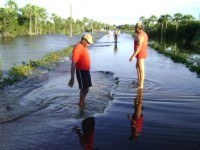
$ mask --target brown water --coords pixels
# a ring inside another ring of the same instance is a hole
[[[22,84],[10,87],[0,94],[11,101],[14,99],[17,105],[10,104],[13,109],[3,115],[7,117],[0,126],[1,137],[0,138],[0,149],[44,149],[75,150],[84,149],[78,136],[72,131],[72,127],[77,126],[81,127],[81,121],[88,116],[94,116],[96,122],[95,127],[93,147],[102,150],[127,150],[131,149],[144,150],[200,150],[200,116],[200,80],[195,73],[190,72],[184,65],[173,63],[170,59],[149,48],[149,56],[146,62],[146,72],[145,89],[142,91],[137,91],[136,84],[137,79],[135,67],[135,61],[131,63],[128,61],[133,49],[133,40],[131,36],[126,34],[121,34],[117,46],[113,44],[113,39],[105,36],[98,40],[95,44],[91,45],[90,50],[92,65],[91,73],[92,71],[93,86],[87,98],[87,103],[85,109],[79,109],[77,105],[78,94],[77,85],[71,89],[66,86],[69,76],[69,62],[61,63],[59,67],[49,73],[44,74],[31,81],[24,81],[24,85]],[[126,115],[132,116],[134,113],[142,115],[144,121],[140,125],[138,131],[131,127],[131,122]],[[17,118],[19,119],[4,123],[7,118],[13,119]],[[13,115],[18,114],[14,117],[9,117],[13,110]],[[7,105],[6,101],[1,107]]]

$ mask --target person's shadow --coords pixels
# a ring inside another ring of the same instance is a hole
[[[94,144],[95,130],[95,118],[93,117],[89,117],[85,119],[82,122],[82,128],[74,127],[72,130],[78,135],[79,139],[79,141],[84,148],[84,150],[99,150],[96,148],[94,148]]]
[[[143,89],[138,89],[137,94],[137,95],[134,100],[134,112],[131,117],[131,115],[126,116],[128,117],[128,118],[131,122],[131,135],[129,136],[129,140],[133,141],[138,139],[138,138],[140,135],[142,131],[143,123],[143,118],[144,120],[142,112],[143,110]]]

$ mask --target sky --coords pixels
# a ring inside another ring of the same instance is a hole
[[[138,1],[132,0],[121,0],[121,2],[117,0],[15,0],[19,8],[23,7],[27,4],[32,4],[41,7],[45,8],[50,15],[54,13],[58,16],[63,17],[61,18],[66,18],[70,17],[70,2],[72,6],[72,16],[74,20],[80,19],[81,21],[83,17],[86,17],[93,20],[112,25],[134,24],[140,20],[138,19],[142,16],[148,18],[153,15],[157,16],[158,18],[162,15],[168,14],[172,16],[176,13],[180,13],[184,15],[189,14],[193,16],[197,19],[200,19],[200,0],[142,0]],[[3,7],[8,0],[0,0],[0,7]]]

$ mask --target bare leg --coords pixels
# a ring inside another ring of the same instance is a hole
[[[81,89],[80,92],[80,97],[79,106],[82,107],[84,106],[85,102],[85,98],[88,92],[89,92],[89,88],[85,89]]]
[[[144,87],[145,71],[145,68],[144,59],[138,59],[138,64],[140,80],[138,88],[139,88],[143,89]]]
[[[138,81],[137,85],[140,86],[140,77],[139,64],[138,60],[137,59],[136,65],[136,69],[137,73]]]

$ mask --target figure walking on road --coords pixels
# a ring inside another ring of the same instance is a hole
[[[139,88],[143,89],[144,87],[145,71],[145,62],[144,62],[147,57],[148,42],[148,38],[147,34],[143,31],[143,27],[142,23],[138,22],[140,23],[136,23],[135,27],[135,31],[137,34],[137,35],[134,40],[134,52],[130,58],[129,60],[131,63],[135,57],[137,58],[136,67],[138,79],[138,88]]]
[[[80,42],[76,44],[73,50],[72,56],[71,71],[71,77],[68,83],[69,87],[73,87],[74,83],[74,79],[75,69],[76,71],[76,75],[79,86],[80,91],[80,95],[79,106],[82,107],[85,105],[85,98],[87,94],[89,91],[89,87],[93,86],[92,85],[90,73],[90,59],[89,52],[88,48],[91,43],[93,43],[92,36],[89,34],[84,34]]]

